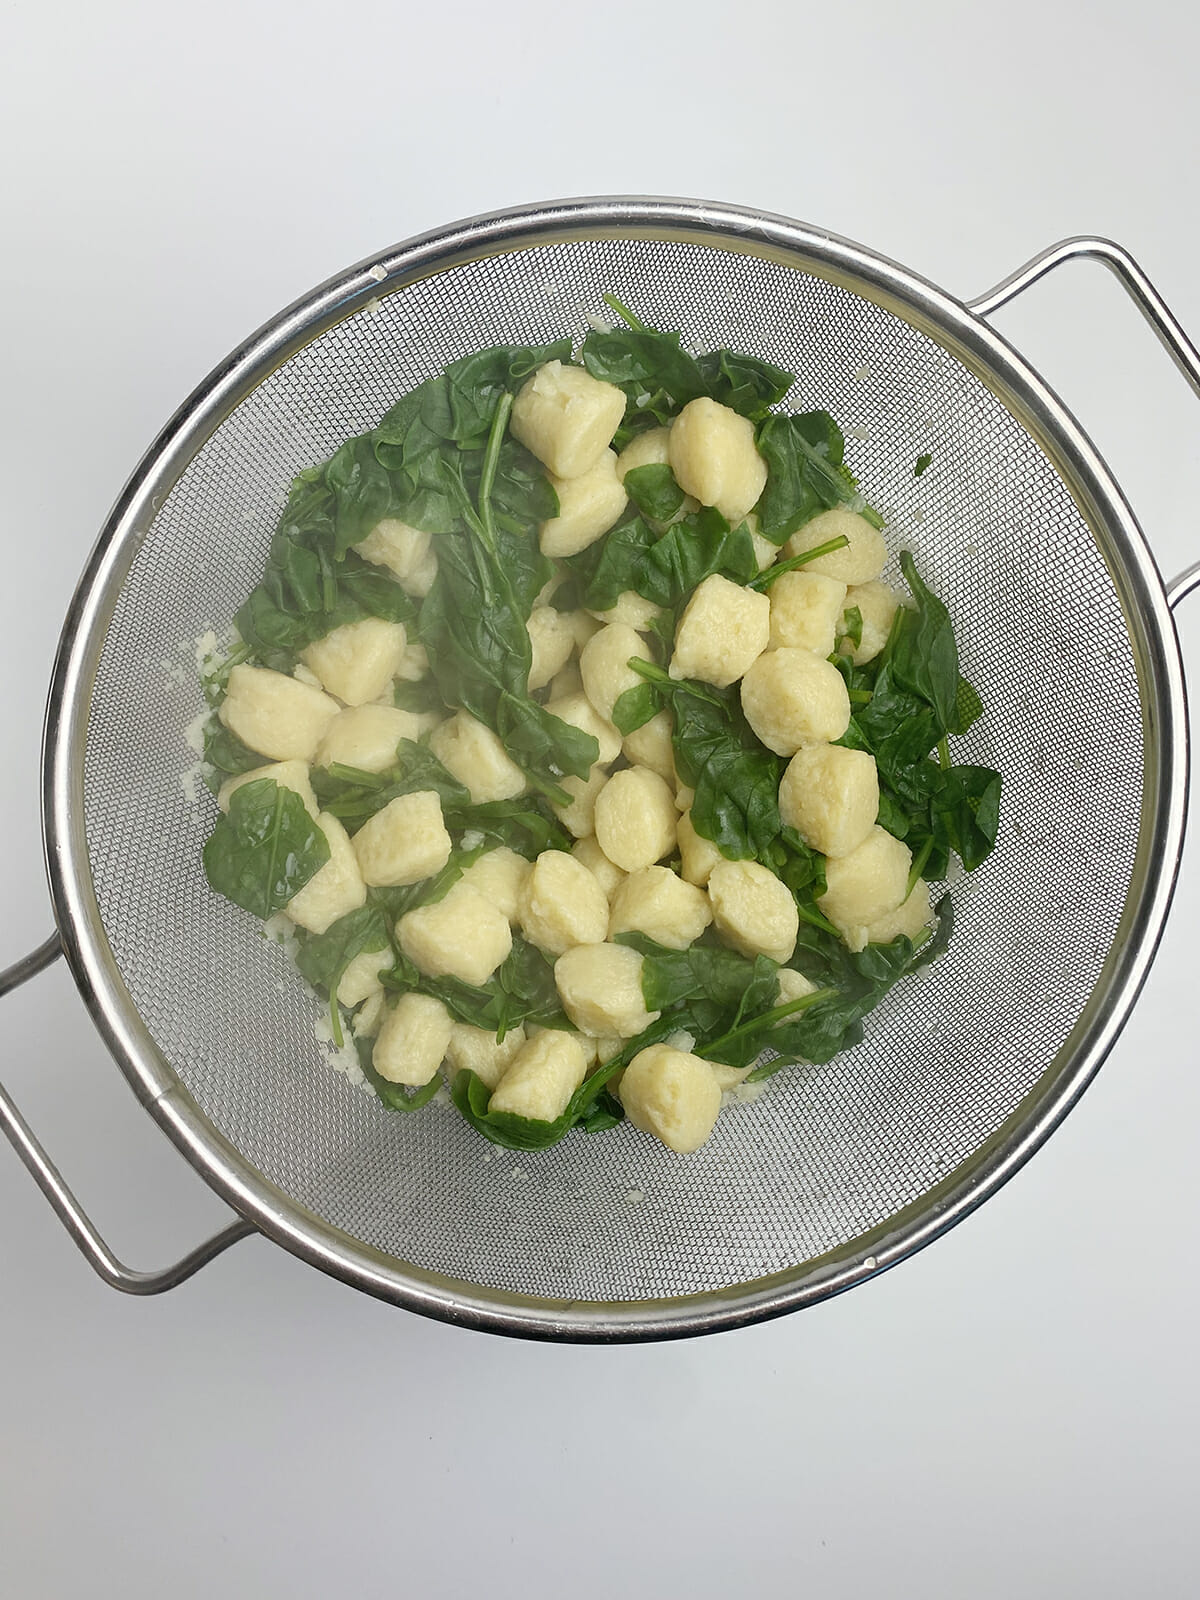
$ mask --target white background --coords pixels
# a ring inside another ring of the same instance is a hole
[[[844,1298],[778,1324],[681,1346],[597,1350],[531,1346],[454,1331],[370,1302],[254,1239],[161,1301],[126,1301],[93,1279],[10,1152],[0,1148],[0,1586],[6,1596],[380,1596],[705,1595],[1169,1597],[1195,1593],[1197,1159],[1196,939],[1200,934],[1200,863],[1193,848],[1158,963],[1123,1041],[1080,1106],[1033,1164],[971,1220],[912,1262]],[[438,222],[518,201],[589,192],[658,192],[728,199],[797,216],[873,245],[963,296],[978,293],[1038,248],[1071,231],[1108,232],[1132,248],[1193,332],[1200,329],[1195,10],[1177,3],[823,4],[610,3],[586,15],[560,3],[456,4],[25,4],[0,10],[0,470],[3,492],[0,646],[4,745],[1,964],[49,931],[36,802],[42,700],[68,595],[107,508],[147,441],[196,380],[270,313],[343,265]],[[220,1222],[223,1210],[136,1107],[60,967],[4,1003],[2,1073],[121,1252],[145,1267],[164,1261]],[[1200,406],[1101,269],[1077,264],[999,318],[1104,448],[1168,574],[1199,556]],[[1180,622],[1192,672],[1200,671],[1200,602]]]

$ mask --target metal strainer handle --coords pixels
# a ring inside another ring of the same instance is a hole
[[[1200,397],[1200,352],[1136,260],[1121,246],[1108,238],[1089,236],[1071,236],[1046,248],[982,295],[966,303],[979,316],[988,317],[1064,262],[1080,258],[1098,261],[1114,274],[1158,337],[1197,396]],[[1172,609],[1200,586],[1200,560],[1166,584],[1167,600]]]
[[[256,1231],[250,1222],[239,1219],[169,1266],[150,1273],[129,1268],[113,1253],[77,1200],[2,1084],[0,1084],[0,1126],[88,1262],[108,1285],[129,1294],[148,1295],[171,1289],[187,1279],[230,1245]],[[57,932],[26,957],[0,973],[0,998],[50,966],[64,952]]]

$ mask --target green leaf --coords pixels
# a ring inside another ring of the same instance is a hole
[[[621,692],[615,703],[612,720],[619,732],[625,735],[635,731],[649,721],[662,707],[663,701],[661,693],[654,684],[644,683]]]
[[[444,808],[463,808],[470,804],[469,790],[452,776],[427,746],[406,739],[399,741],[394,765],[378,774],[338,764],[328,768],[314,768],[311,773],[313,789],[322,810],[339,818],[352,835],[372,816],[402,795],[431,790],[438,794]]]
[[[781,828],[777,796],[784,763],[757,740],[743,714],[736,688],[722,691],[696,681],[671,679],[663,669],[635,659],[629,664],[657,690],[661,702],[670,705],[674,715],[673,745],[679,777],[696,790],[690,816],[697,833],[715,843],[726,857],[763,859]]]
[[[261,754],[250,749],[228,729],[214,715],[207,724],[204,733],[203,759],[219,774],[221,779],[255,769],[268,763]]]
[[[682,951],[662,946],[643,933],[633,932],[617,934],[614,941],[638,950],[643,956],[642,989],[647,1010],[664,1011],[691,1000],[704,1000],[723,1008],[758,1010],[773,1005],[777,988],[777,964],[762,955],[751,960],[724,946],[699,942]]]
[[[362,953],[388,950],[391,946],[389,927],[382,910],[377,904],[370,902],[337,920],[323,934],[306,936],[298,949],[296,963],[301,973],[312,986],[333,997],[347,967]]]
[[[633,468],[625,473],[624,488],[643,516],[666,524],[679,512],[684,500],[684,493],[679,486],[669,465],[662,463]]]
[[[635,402],[640,393],[661,391],[668,395],[677,410],[707,391],[706,381],[695,358],[682,350],[680,333],[619,328],[608,331],[590,331],[580,351],[584,366],[593,377],[620,387]]]
[[[897,627],[888,646],[888,661],[892,676],[900,687],[920,697],[936,711],[941,735],[954,731],[957,725],[957,707],[960,679],[958,654],[948,610],[919,577],[911,552],[904,551],[900,558],[901,567],[916,602],[916,609],[902,608],[897,613]]]
[[[966,733],[982,714],[983,710],[982,701],[977,691],[967,679],[960,677],[956,700],[954,723],[949,732],[960,736]]]
[[[264,920],[285,906],[329,859],[329,844],[297,794],[269,779],[257,779],[240,787],[231,797],[229,812],[217,822],[203,849],[203,864],[211,887],[239,906]]]
[[[914,478],[920,478],[928,468],[932,462],[933,457],[931,453],[923,453],[917,457],[914,467]]]
[[[781,402],[796,379],[793,374],[769,362],[746,354],[721,349],[699,357],[698,365],[710,397],[757,422],[765,416],[772,406]]]
[[[382,976],[385,987],[402,991],[415,990],[438,997],[457,1020],[481,1028],[502,1038],[507,1031],[526,1023],[559,1028],[569,1028],[554,981],[552,965],[537,947],[514,935],[512,950],[485,990],[451,977],[432,979],[424,977],[402,960]]]
[[[822,511],[858,501],[857,484],[842,463],[842,435],[831,417],[822,411],[796,416],[769,415],[759,426],[756,443],[768,466],[768,481],[758,504],[761,534],[781,545],[791,534]],[[879,525],[880,519],[865,506],[862,514]]]
[[[859,650],[862,641],[863,619],[860,607],[852,606],[845,611],[842,618],[841,631],[841,637],[843,641],[848,641],[852,651]]]

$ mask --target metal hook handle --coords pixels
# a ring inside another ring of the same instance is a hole
[[[986,318],[1064,262],[1080,258],[1096,260],[1112,272],[1129,295],[1195,393],[1200,397],[1200,352],[1136,260],[1122,246],[1104,237],[1075,236],[1062,240],[1039,253],[983,295],[967,302],[970,309]],[[1172,609],[1200,586],[1200,562],[1167,584],[1167,600]]]
[[[128,1268],[108,1247],[5,1089],[0,1083],[0,1126],[85,1258],[107,1284],[126,1293],[149,1296],[172,1288],[186,1280],[229,1246],[257,1231],[249,1222],[239,1219],[169,1266],[151,1273]],[[0,998],[50,966],[63,952],[57,932],[26,957],[0,973]]]

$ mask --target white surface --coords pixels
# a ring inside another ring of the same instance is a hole
[[[0,1569],[11,1597],[112,1596],[537,1595],[1108,1596],[1193,1594],[1197,1413],[1196,937],[1200,936],[1200,864],[1191,850],[1163,950],[1132,1024],[1093,1088],[1046,1150],[982,1212],[906,1266],[838,1301],[768,1327],[685,1346],[600,1350],[527,1346],[453,1331],[378,1306],[253,1240],[159,1302],[126,1301],[94,1281],[7,1148],[0,1152]],[[36,795],[41,702],[70,589],[106,509],[153,432],[205,371],[271,312],[341,265],[440,221],[519,200],[598,191],[695,194],[757,204],[863,239],[962,294],[978,293],[1043,244],[1072,231],[1104,231],[1132,248],[1193,332],[1200,329],[1194,71],[1200,24],[1177,3],[827,6],[612,3],[578,20],[563,4],[397,6],[237,5],[23,4],[5,7],[0,77],[0,170],[7,240],[0,258],[0,459],[5,487],[0,633],[6,763],[1,964],[48,931]],[[137,1110],[60,968],[5,1003],[3,1074],[121,1253],[142,1266],[165,1260],[221,1221],[221,1208]],[[1075,266],[999,320],[1091,428],[1135,506],[1167,572],[1199,556],[1200,407],[1101,269]],[[1200,671],[1200,596],[1181,621],[1192,672]]]

